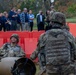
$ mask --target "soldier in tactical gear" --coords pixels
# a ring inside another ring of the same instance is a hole
[[[44,50],[46,60],[45,63],[46,61],[45,69],[42,70],[41,75],[72,75],[76,75],[75,72],[75,70],[74,61],[76,57],[76,48],[75,39],[66,28],[62,28],[66,25],[66,19],[64,14],[60,12],[56,12],[52,15],[51,22],[52,26],[51,30],[46,31],[46,32],[41,35],[38,42],[37,49],[33,52],[31,56],[30,56],[33,61],[43,49],[43,52]],[[44,73],[45,71],[45,74]]]
[[[69,26],[66,24],[66,21],[64,16],[66,16],[64,14],[60,13],[60,14],[54,14],[56,11],[54,11],[53,13],[50,13],[50,23],[49,26],[46,27],[45,29],[45,31],[52,29],[55,26],[53,25],[53,21],[55,23],[57,22],[57,23],[60,23],[62,26],[61,27],[62,29],[65,29],[69,31],[70,29]],[[63,15],[62,17],[60,15]],[[61,18],[59,18],[59,15]],[[57,12],[58,13],[58,12]],[[54,15],[53,14],[54,14]],[[53,17],[52,17],[53,16]]]
[[[52,25],[50,21],[54,12],[56,12],[56,9],[55,11],[54,6],[51,6],[50,9],[49,13],[47,10],[48,14],[46,18],[46,21],[48,21],[48,25],[45,27],[45,31],[46,31],[52,28]]]
[[[6,43],[0,48],[1,50],[0,49],[1,53],[0,55],[3,55],[3,57],[21,57],[25,56],[25,54],[21,47],[18,45],[19,39],[19,38],[18,34],[12,34],[10,38],[10,43]]]
[[[11,39],[13,37],[17,39],[17,44],[19,42],[19,38],[18,34],[12,34],[10,38]]]

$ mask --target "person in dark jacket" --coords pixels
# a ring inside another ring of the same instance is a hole
[[[17,17],[16,8],[14,6],[9,13],[9,19],[11,22],[11,30],[17,30]]]
[[[11,22],[9,21],[8,14],[7,12],[4,12],[4,22],[6,31],[10,31]]]
[[[21,31],[19,30],[22,29],[20,17],[21,13],[21,9],[18,9],[17,12],[17,30]]]
[[[42,11],[40,10],[38,15],[37,16],[37,23],[38,31],[43,30],[44,30],[44,25],[45,21],[44,23],[45,16],[44,16]]]
[[[2,31],[2,13],[0,13],[0,31]]]

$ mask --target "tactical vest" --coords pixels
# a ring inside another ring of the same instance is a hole
[[[45,48],[46,58],[46,64],[57,65],[65,64],[70,63],[71,58],[69,57],[71,56],[70,53],[70,44],[69,44],[67,35],[65,34],[63,30],[59,29],[53,29],[49,31],[45,34],[48,35],[46,42]]]
[[[15,57],[19,55],[20,55],[20,46],[16,45],[18,46],[13,47],[9,44],[11,43],[6,43],[4,48],[6,53],[5,56],[5,57],[9,56],[7,57]]]

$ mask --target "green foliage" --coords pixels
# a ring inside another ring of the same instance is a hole
[[[75,13],[76,11],[76,4],[74,3],[68,7],[67,12],[70,13]]]
[[[25,3],[23,1],[20,7],[20,8],[22,11],[25,6]]]
[[[66,14],[66,17],[72,17],[76,16],[76,0],[58,0],[55,2],[55,6],[56,10],[62,12]]]
[[[67,17],[74,17],[76,14],[76,4],[74,3],[72,3],[69,7],[68,5],[67,11],[67,15],[68,13]]]
[[[50,0],[44,0],[46,1],[42,0],[0,0],[0,12],[7,11],[8,11],[12,8],[10,7],[14,7],[14,6],[21,9],[22,11],[24,7],[25,9],[25,6],[28,10],[29,9],[33,10],[33,13],[36,15],[37,14],[39,10],[43,10],[44,14],[46,10],[50,8]],[[55,6],[55,10],[65,13],[67,17],[71,17],[76,16],[76,0],[55,0],[54,4]],[[43,1],[44,1],[44,2],[43,3]]]
[[[27,8],[29,11],[30,9],[33,10],[34,14],[36,12],[35,8],[36,9],[35,5],[36,7],[35,0],[25,0],[27,1],[23,1],[20,7],[22,11],[24,9],[22,8]]]

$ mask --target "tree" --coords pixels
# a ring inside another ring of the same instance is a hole
[[[43,10],[44,12],[49,9],[50,9],[50,0],[0,0],[0,11],[8,11],[13,7],[22,8],[20,9],[24,10],[22,9],[26,7],[28,9],[32,9],[35,14],[37,14],[39,10]],[[73,15],[74,15],[76,14],[72,12],[76,12],[75,9],[76,11],[75,7],[76,9],[76,0],[55,0],[54,5],[56,10],[59,11],[60,11],[68,15],[72,14]],[[64,9],[64,10],[63,11],[63,9]],[[69,13],[70,14],[68,14],[68,13]]]
[[[13,7],[18,7],[16,8],[20,7],[23,0],[0,0],[0,6],[3,12],[4,11],[8,11]]]

